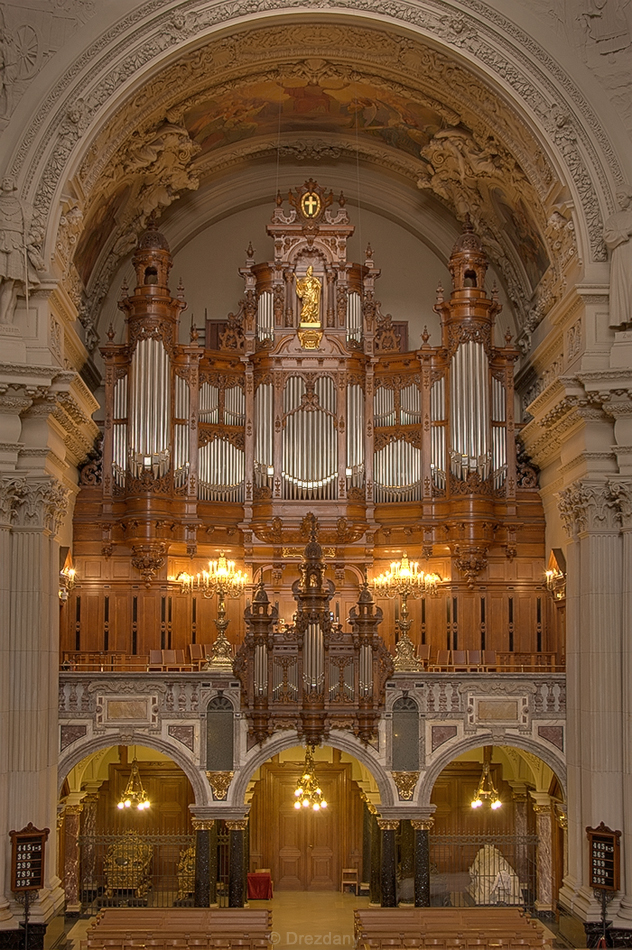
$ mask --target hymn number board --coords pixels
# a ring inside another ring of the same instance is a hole
[[[44,886],[44,865],[45,843],[49,834],[49,829],[38,830],[30,823],[20,831],[11,831],[10,835],[12,842],[12,882],[11,889],[18,892],[37,890]]]
[[[590,853],[590,887],[614,891],[619,890],[620,874],[620,831],[612,831],[603,822],[596,828],[587,827]]]

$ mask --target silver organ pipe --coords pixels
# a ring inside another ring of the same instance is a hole
[[[219,388],[204,381],[200,387],[199,392],[199,421],[204,423],[215,424],[219,423]]]
[[[277,700],[286,698],[290,700],[296,700],[298,696],[298,665],[296,656],[288,655],[282,657],[275,657],[273,662],[272,679],[272,698]]]
[[[337,498],[338,458],[337,431],[335,426],[336,410],[336,390],[332,379],[327,376],[317,377],[314,386],[314,400],[304,408],[302,396],[307,396],[305,382],[301,377],[293,376],[287,380],[284,392],[283,471],[284,497],[288,499],[333,499]]]
[[[126,374],[115,381],[113,401],[113,447],[112,458],[113,478],[115,483],[122,488],[125,484],[125,475],[127,463],[127,414],[128,378]]]
[[[362,306],[360,294],[356,292],[349,292],[347,299],[347,341],[354,341],[361,344],[362,336]]]
[[[360,649],[359,664],[359,687],[360,697],[364,698],[373,694],[373,674],[372,651],[371,645],[363,644]]]
[[[465,480],[470,472],[477,472],[482,479],[489,477],[491,462],[491,453],[489,447],[489,403],[488,362],[483,344],[471,340],[459,345],[452,360],[450,375],[450,412],[451,448],[450,452],[451,470],[456,477]]]
[[[238,385],[225,389],[224,400],[224,421],[226,425],[243,426],[245,423],[245,395],[243,389]]]
[[[432,384],[430,396],[431,428],[431,469],[433,482],[437,488],[444,491],[446,484],[446,455],[445,432],[445,378],[441,377]]]
[[[396,424],[395,401],[395,394],[394,390],[382,386],[378,386],[375,391],[374,398],[374,425],[377,427],[392,426]]]
[[[349,384],[347,388],[347,427],[346,431],[347,447],[347,467],[351,469],[351,473],[347,478],[347,486],[362,488],[364,484],[364,393],[361,386],[357,384]]]
[[[174,483],[175,487],[180,487],[186,483],[190,463],[189,454],[189,430],[190,392],[188,383],[184,378],[176,374],[175,379],[175,391],[174,408],[175,416],[173,453]]]
[[[321,691],[324,681],[324,644],[322,631],[318,623],[310,623],[305,631],[303,643],[303,678],[305,687],[308,692]]]
[[[274,305],[273,294],[268,291],[264,291],[259,296],[257,303],[257,336],[259,340],[274,339]]]
[[[379,503],[413,501],[421,499],[422,452],[404,439],[399,439],[389,443],[374,454],[374,471],[375,501]]]
[[[255,416],[255,443],[254,452],[255,484],[259,487],[268,486],[273,475],[274,455],[274,429],[273,425],[274,409],[274,389],[271,383],[260,384],[256,391],[254,408]]]
[[[349,655],[340,655],[335,659],[330,656],[329,663],[329,687],[328,691],[330,701],[338,699],[350,701],[353,701],[355,697],[355,685],[354,681],[355,671],[355,665],[353,657]]]
[[[400,394],[401,404],[401,423],[404,425],[419,424],[421,420],[421,394],[417,385],[413,383],[402,389]]]
[[[263,696],[267,691],[268,671],[267,667],[268,663],[267,648],[265,644],[257,644],[254,653],[254,690],[255,696]]]
[[[130,372],[129,464],[132,475],[137,478],[144,469],[152,470],[154,477],[160,477],[168,471],[170,460],[170,362],[168,353],[160,340],[148,338],[139,340],[131,361]]]
[[[245,455],[243,449],[238,448],[226,439],[216,438],[199,448],[198,463],[198,495],[201,500],[212,501],[243,502],[245,469]]]
[[[492,471],[494,487],[498,489],[504,484],[507,473],[507,444],[506,421],[506,390],[502,381],[492,376]]]

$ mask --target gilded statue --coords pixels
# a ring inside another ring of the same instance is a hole
[[[300,318],[300,325],[320,325],[320,298],[322,285],[320,280],[313,275],[313,268],[311,264],[307,270],[305,277],[296,281],[296,292],[302,303]]]

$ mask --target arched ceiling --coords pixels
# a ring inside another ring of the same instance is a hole
[[[123,101],[102,125],[67,186],[57,243],[65,279],[92,342],[96,343],[99,312],[113,277],[152,211],[162,216],[165,229],[178,217],[177,201],[195,189],[201,193],[194,206],[209,218],[192,215],[179,222],[179,244],[199,231],[216,213],[203,192],[219,197],[254,168],[260,170],[258,184],[247,197],[254,201],[268,197],[284,163],[332,164],[369,173],[385,186],[361,193],[363,203],[391,216],[384,195],[389,189],[403,205],[416,203],[421,188],[454,224],[468,213],[502,279],[522,333],[527,335],[557,299],[564,284],[564,272],[578,257],[570,193],[559,179],[553,157],[548,156],[502,90],[456,58],[413,35],[360,20],[344,23],[312,15],[238,29],[208,41],[162,68]],[[446,250],[434,238],[432,213],[417,225],[424,241],[444,259]]]

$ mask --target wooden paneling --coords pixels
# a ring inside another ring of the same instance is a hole
[[[129,780],[131,764],[117,763],[109,765],[109,778],[100,788],[98,801],[96,830],[98,834],[118,832],[131,829],[140,831],[163,833],[189,833],[192,827],[189,806],[194,800],[192,788],[184,772],[174,763],[140,761],[139,768],[142,782],[152,806],[142,813],[132,809],[120,811],[116,806]]]
[[[357,785],[351,778],[351,765],[342,763],[325,763],[316,761],[316,773],[329,807],[317,813],[307,809],[295,810],[294,805],[294,791],[300,772],[298,763],[266,763],[261,769],[261,778],[255,787],[250,815],[250,846],[251,868],[270,867],[275,888],[282,890],[338,890],[342,867],[361,867],[363,805]]]

